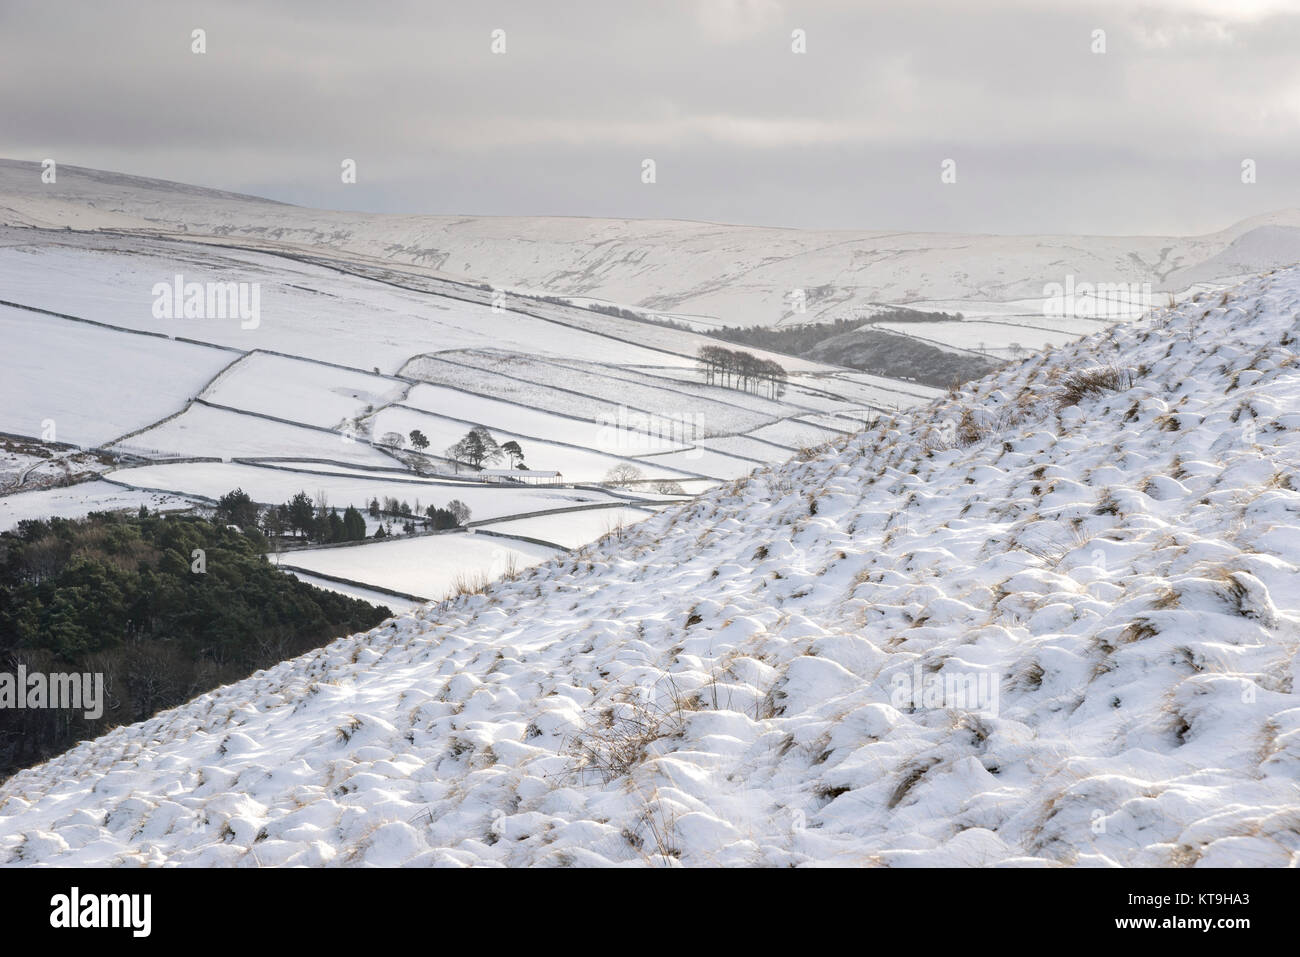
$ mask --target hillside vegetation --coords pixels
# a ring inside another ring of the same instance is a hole
[[[79,747],[0,786],[0,861],[97,864],[421,864],[1294,865],[1300,860],[1300,698],[1296,694],[1300,558],[1300,271],[1265,276],[995,373],[928,405],[725,486],[485,591],[418,610]]]
[[[947,387],[986,375],[1001,364],[1000,360],[963,350],[952,349],[886,330],[873,328],[859,328],[822,340],[807,351],[806,356],[876,374],[887,368],[893,375],[936,387]]]
[[[941,388],[947,388],[987,374],[1001,364],[998,360],[967,350],[948,348],[911,336],[873,327],[880,322],[908,323],[961,322],[961,315],[902,309],[882,311],[871,317],[787,326],[723,327],[708,334],[726,341],[855,369],[880,376],[890,376]]]
[[[217,686],[238,679],[346,633],[375,625],[390,614],[389,610],[315,588],[279,572],[262,556],[264,541],[197,518],[96,514],[84,520],[24,521],[16,531],[0,535],[0,671],[103,673],[108,698],[101,718],[87,721],[82,711],[0,709],[0,776],[61,751],[82,738],[101,734],[119,724],[138,721]]]
[[[1063,235],[1004,236],[945,233],[788,229],[658,220],[617,220],[568,217],[393,216],[309,209],[184,185],[60,164],[57,184],[42,183],[39,163],[0,160],[0,222],[16,225],[144,230],[154,234],[217,236],[221,241],[326,250],[479,282],[490,276],[494,286],[562,297],[589,297],[659,313],[712,317],[724,322],[769,325],[792,318],[791,290],[806,289],[808,320],[832,319],[875,304],[937,300],[970,313],[981,303],[1042,297],[1044,282],[1072,275],[1119,282],[1151,282],[1157,291],[1186,289],[1192,282],[1238,276],[1293,260],[1300,228],[1300,210],[1265,213],[1209,235],[1120,237]],[[810,277],[821,277],[825,285],[809,288]]]

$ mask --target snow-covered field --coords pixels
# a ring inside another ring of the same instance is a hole
[[[6,229],[0,242],[0,285],[9,301],[145,332],[186,337],[242,351],[260,349],[387,373],[395,370],[414,354],[435,349],[499,348],[616,363],[692,365],[694,353],[673,355],[504,309],[376,282],[294,258],[208,245],[132,238],[58,235],[58,244]],[[156,318],[153,312],[155,284],[172,282],[177,274],[187,282],[239,282],[259,285],[259,316],[255,326],[228,318]]]
[[[112,480],[142,489],[182,490],[214,500],[232,489],[241,488],[260,504],[284,503],[301,490],[314,499],[318,492],[324,492],[331,506],[346,508],[349,504],[361,509],[373,499],[393,498],[413,504],[445,506],[456,498],[470,506],[474,521],[593,503],[615,503],[622,497],[613,493],[584,489],[469,484],[416,479],[409,476],[398,481],[388,474],[343,474],[317,470],[315,464],[281,467],[215,463],[179,463],[122,469],[112,473]]]
[[[694,424],[698,435],[731,434],[750,430],[772,420],[804,411],[797,406],[771,402],[763,397],[715,387],[697,387],[693,370],[681,381],[665,377],[630,379],[609,373],[619,370],[581,370],[549,361],[537,361],[527,356],[487,357],[482,353],[472,352],[417,359],[403,371],[415,378],[522,405],[553,410],[558,413],[601,422],[621,422],[625,416],[639,413],[653,415],[664,421],[678,420]],[[582,384],[582,391],[574,390],[575,382]]]
[[[633,525],[650,517],[654,513],[648,509],[630,508],[594,508],[583,510],[495,522],[484,525],[486,530],[538,539],[572,549],[594,541],[608,534],[621,534]]]
[[[410,385],[400,380],[318,363],[254,352],[237,361],[202,392],[201,397],[215,404],[269,415],[336,431],[376,408],[402,399]]]
[[[786,461],[795,453],[793,448],[745,436],[720,436],[699,440],[698,445],[703,448],[711,449],[740,458],[756,460],[774,464]]]
[[[783,420],[754,430],[749,434],[755,438],[784,445],[793,449],[799,449],[823,443],[852,430],[848,424],[829,429],[806,418]]]
[[[655,451],[673,451],[688,448],[689,444],[669,436],[664,438],[642,430],[616,428],[617,418],[611,415],[612,426],[593,419],[559,415],[525,405],[468,393],[455,389],[420,383],[412,388],[401,405],[469,422],[494,422],[514,435],[519,435],[609,452],[618,452],[618,433],[626,431],[629,446],[638,434],[644,437],[646,443],[653,441]],[[551,468],[539,462],[537,468]]]
[[[667,474],[667,470],[678,469],[722,479],[735,479],[747,474],[766,460],[756,461],[698,446],[687,451],[649,454],[637,456],[638,467],[649,477],[657,478]]]
[[[128,489],[103,481],[89,481],[65,487],[52,488],[0,496],[0,531],[9,530],[22,521],[54,518],[81,518],[94,511],[106,511],[137,510],[142,504],[151,510],[184,511],[194,506],[193,502],[177,495]]]
[[[182,413],[140,433],[130,436],[111,448],[147,455],[195,457],[212,456],[221,458],[246,457],[329,458],[340,462],[384,468],[394,465],[394,459],[367,443],[358,441],[347,433],[327,431],[195,403]]]
[[[424,535],[350,546],[341,546],[290,551],[280,556],[280,566],[299,568],[311,573],[350,579],[358,584],[380,586],[431,600],[442,600],[461,580],[472,584],[480,575],[484,581],[493,581],[514,570],[530,567],[555,556],[557,549],[517,540],[478,534],[472,531]]]
[[[709,340],[696,334],[439,278],[425,269],[378,264],[370,257],[329,247],[227,239],[195,233],[151,235],[88,231],[99,221],[71,215],[76,203],[46,195],[41,227],[68,225],[74,229],[0,227],[0,298],[25,308],[0,307],[0,332],[11,347],[0,360],[0,432],[103,448],[108,479],[203,505],[240,486],[262,504],[282,503],[299,490],[324,491],[339,508],[389,496],[441,505],[456,497],[470,505],[475,519],[508,517],[589,502],[643,500],[652,485],[610,495],[573,489],[502,488],[473,481],[473,471],[437,458],[477,423],[501,440],[518,439],[531,469],[560,472],[567,484],[602,482],[615,467],[636,467],[647,480],[679,481],[692,494],[750,471],[754,455],[695,444],[704,435],[727,435],[743,445],[745,433],[783,423],[790,415],[860,411],[861,400],[793,384],[785,401],[698,382],[696,351]],[[158,310],[157,289],[192,283],[244,283],[259,290],[257,317],[180,317]],[[111,178],[94,180],[98,194],[76,193],[88,208],[104,211],[118,194]],[[843,370],[816,362],[781,360],[798,375],[828,382]],[[419,473],[455,480],[426,487],[391,481]],[[29,516],[45,499],[7,503],[6,514]],[[414,428],[430,441],[425,458],[408,455]],[[234,459],[274,459],[284,472],[240,466]],[[218,461],[132,468],[140,462],[179,459]],[[23,218],[36,207],[25,200],[0,211]],[[777,447],[759,442],[763,462],[784,457]],[[211,195],[214,202],[242,209],[238,197]],[[383,449],[395,433],[404,447],[396,456]],[[166,186],[172,196],[209,195]],[[109,216],[115,229],[131,222]],[[0,182],[13,167],[0,163]]]
[[[915,382],[891,379],[859,372],[842,372],[827,376],[815,376],[793,377],[791,382],[836,397],[841,397],[852,403],[885,409],[896,410],[912,407],[938,397],[942,391]],[[834,403],[809,402],[817,408],[826,410],[834,407]]]
[[[533,469],[562,472],[565,482],[593,483],[601,481],[610,470],[627,461],[625,455],[611,454],[591,448],[538,440],[536,436],[520,434],[501,425],[491,431],[498,442],[517,441],[525,452],[527,464]],[[419,429],[429,440],[432,450],[442,450],[456,442],[477,422],[473,419],[457,420],[400,406],[391,406],[378,412],[373,419],[375,434],[394,431],[404,435]],[[657,466],[650,459],[644,468],[650,477],[672,479],[709,475],[701,469],[690,469],[687,464]]]
[[[78,450],[33,440],[0,436],[0,496],[9,494],[70,484],[97,476],[113,467],[112,459],[97,453]]]
[[[422,606],[424,602],[396,596],[390,593],[348,584],[300,571],[289,571],[285,572],[316,587],[363,600],[375,605],[388,608],[396,614],[410,613]]]
[[[1109,290],[1100,302],[1140,315],[1140,305],[1218,287],[1267,267],[1289,264],[1300,241],[1300,209],[1261,214],[1211,234],[1190,237],[1011,236],[777,229],[688,222],[449,216],[385,216],[305,209],[251,197],[67,166],[56,184],[42,184],[36,164],[0,160],[0,225],[116,230],[184,240],[184,247],[154,241],[154,254],[130,265],[68,249],[55,256],[18,238],[0,239],[0,283],[19,301],[80,314],[93,309],[109,322],[156,330],[147,298],[154,283],[181,273],[199,281],[234,278],[265,285],[264,322],[250,331],[228,322],[182,321],[178,333],[243,349],[260,348],[392,373],[417,354],[501,349],[513,356],[639,368],[689,381],[699,345],[714,341],[689,331],[595,311],[618,306],[644,316],[687,317],[689,326],[785,325],[873,316],[898,305],[955,313],[990,324],[940,323],[928,329],[908,322],[890,326],[905,335],[1001,357],[1067,342],[1100,329],[1085,294],[1065,318],[1046,318],[1057,288]],[[791,372],[825,374],[825,365],[789,357],[781,360]],[[916,404],[885,391],[870,405],[893,410]],[[50,289],[45,277],[63,275],[77,279],[65,289]],[[361,316],[372,334],[354,342],[355,325]],[[210,250],[197,260],[187,251],[199,242]],[[310,328],[316,339],[304,348],[301,337]]]
[[[1079,329],[1056,330],[1028,325],[974,320],[968,320],[961,322],[881,322],[878,327],[925,340],[969,350],[992,353],[1012,350],[1018,347],[1026,351],[1034,351],[1066,344],[1078,338]],[[1062,324],[1068,325],[1070,321],[1058,320]]]
[[[4,342],[0,381],[0,428],[10,433],[94,447],[168,416],[237,356],[229,352],[151,336],[135,336],[38,313],[0,306],[0,342]],[[102,373],[111,369],[111,379]]]
[[[1016,236],[782,229],[692,222],[608,220],[561,217],[392,216],[313,210],[163,182],[61,165],[57,184],[41,184],[38,164],[0,161],[0,220],[18,225],[129,228],[304,250],[328,248],[356,259],[559,296],[640,307],[641,312],[699,316],[700,324],[762,325],[869,314],[881,304],[944,302],[970,316],[992,303],[1041,301],[1047,283],[1065,283],[1069,275],[1090,283],[1151,283],[1158,299],[1206,280],[1220,280],[1291,262],[1300,224],[1300,210],[1287,210],[1254,217],[1215,233],[1195,237]],[[805,311],[796,314],[794,290],[802,290]],[[645,332],[649,343],[672,330]],[[619,327],[648,324],[619,319]]]
[[[1295,689],[1300,638],[1300,270],[1264,276],[1233,290],[1021,363],[811,456],[758,473],[475,595],[417,610],[79,747],[0,786],[0,861],[10,864],[686,864],[1292,866],[1300,862],[1300,700]]]

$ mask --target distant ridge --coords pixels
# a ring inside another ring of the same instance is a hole
[[[1047,283],[1063,283],[1068,275],[1092,283],[1149,283],[1154,291],[1180,293],[1196,283],[1233,280],[1252,270],[1290,264],[1300,255],[1300,210],[1281,210],[1249,218],[1216,233],[1190,237],[1012,236],[859,230],[806,230],[658,220],[372,214],[315,210],[242,194],[72,166],[60,166],[57,184],[41,184],[38,164],[0,160],[0,224],[82,229],[123,229],[342,252],[506,289],[599,300],[711,324],[760,325],[850,317],[876,303],[907,304],[974,315],[1013,304],[1033,313]]]

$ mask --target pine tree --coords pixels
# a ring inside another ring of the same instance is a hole
[[[349,541],[357,541],[365,538],[366,530],[365,520],[358,510],[349,505],[343,514],[344,540]]]

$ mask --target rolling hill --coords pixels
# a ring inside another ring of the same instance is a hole
[[[1300,269],[1264,275],[1002,369],[946,396],[729,483],[477,594],[425,607],[75,748],[0,785],[0,860],[8,864],[339,865],[593,864],[1294,866],[1300,858],[1300,705],[1295,688],[1300,620],[1300,446]]]
[[[928,400],[936,390],[811,360],[745,350],[784,369],[784,380],[733,388],[705,382],[696,357],[705,335],[332,255],[99,230],[0,227],[0,431],[9,450],[0,466],[0,524],[109,508],[205,508],[236,487],[268,507],[301,491],[338,509],[391,499],[421,509],[457,500],[469,505],[473,527],[498,539],[492,547],[471,548],[455,536],[430,538],[421,545],[423,581],[369,553],[396,554],[393,547],[359,543],[318,560],[300,555],[296,568],[335,576],[326,586],[358,595],[395,589],[390,598],[441,599],[455,574],[496,574],[507,555],[528,563],[572,548],[576,528],[593,538],[606,524],[572,510],[601,509],[612,525],[649,517],[657,508],[851,431],[878,414]],[[477,425],[500,443],[516,442],[530,472],[487,475],[446,452]],[[242,295],[249,317],[207,311],[207,302],[227,287]],[[191,287],[199,292],[194,315],[185,315]],[[566,530],[547,514],[574,515]]]
[[[1293,261],[1300,241],[1300,210],[1286,210],[1250,218],[1214,234],[1194,237],[1009,236],[868,231],[825,231],[736,226],[698,222],[364,214],[315,210],[214,190],[61,164],[55,184],[42,184],[37,163],[0,160],[0,224],[98,229],[200,237],[335,254],[513,290],[611,303],[692,319],[703,325],[767,325],[855,315],[877,303],[906,303],[975,315],[1011,302],[1023,318],[1038,318],[1045,285],[1073,276],[1092,283],[1151,283],[1154,293],[1181,292],[1197,283],[1222,281]],[[805,312],[795,312],[794,291],[801,289]]]

